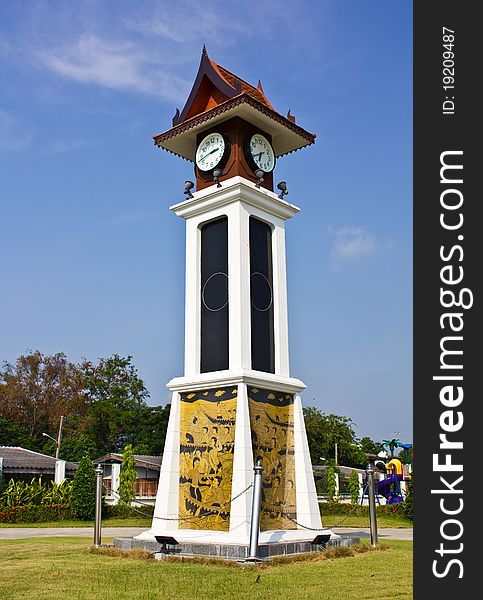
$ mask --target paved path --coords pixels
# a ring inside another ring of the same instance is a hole
[[[93,537],[93,527],[55,528],[14,528],[0,527],[0,540],[7,540],[29,538],[62,536]],[[413,528],[379,528],[378,533],[380,539],[413,540]],[[108,538],[117,537],[131,537],[145,531],[147,527],[141,528],[119,527],[104,527],[102,530],[102,537]],[[370,538],[370,533],[369,528],[358,528],[340,527],[334,529],[334,533],[348,535],[358,536],[362,538]]]
[[[0,540],[11,539],[17,539],[43,537],[53,537],[57,536],[66,537],[93,537],[93,527],[35,528],[7,528],[2,527],[0,530]],[[147,529],[146,527],[142,528],[128,527],[104,527],[102,530],[102,537],[110,538],[113,537],[131,537],[139,534]]]
[[[378,537],[381,541],[385,539],[408,540],[413,541],[413,528],[378,528]],[[370,538],[370,528],[359,528],[339,527],[332,530],[339,535],[352,535],[364,538]]]

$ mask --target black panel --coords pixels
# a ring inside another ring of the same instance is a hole
[[[201,233],[201,372],[208,372],[228,369],[229,364],[228,329],[228,224],[227,216],[203,225]]]
[[[275,372],[274,344],[273,288],[272,247],[272,231],[269,225],[253,217],[250,217],[250,287],[251,309],[251,346],[252,368],[256,370],[273,373]]]

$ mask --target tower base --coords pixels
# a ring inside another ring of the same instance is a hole
[[[158,536],[158,541],[148,531],[133,538],[114,538],[114,547],[124,550],[143,548],[155,554],[157,558],[162,559],[167,556],[190,557],[203,557],[237,561],[246,561],[249,555],[249,546],[230,538],[228,533],[224,538],[218,534],[219,539],[215,539],[216,532],[207,532],[206,540],[201,539],[199,535],[189,537],[189,531],[174,530],[170,532],[166,531],[162,537]],[[349,546],[359,543],[359,538],[351,536],[339,536],[330,531],[314,532],[294,530],[286,531],[260,532],[258,551],[258,558],[262,560],[268,560],[274,557],[294,555],[322,551],[327,547],[340,546]]]

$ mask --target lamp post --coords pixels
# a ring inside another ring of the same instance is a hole
[[[59,460],[60,454],[60,448],[62,439],[63,427],[63,422],[65,418],[64,416],[60,416],[60,421],[57,440],[48,434],[44,432],[41,435],[50,439],[56,443],[56,454],[55,456],[56,460]]]
[[[370,464],[366,469],[367,477],[367,488],[369,504],[370,529],[371,539],[371,546],[378,546],[377,518],[375,501],[374,478],[374,470]]]
[[[259,458],[254,467],[254,484],[253,489],[252,512],[250,540],[248,561],[257,561],[259,532],[260,524],[260,514],[262,490],[262,479],[263,467],[262,462]]]
[[[101,529],[102,521],[101,523],[102,500],[102,482],[103,468],[99,463],[95,468],[96,480],[95,510],[94,540],[94,546],[98,549],[101,545]]]

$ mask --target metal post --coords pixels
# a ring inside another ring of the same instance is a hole
[[[263,467],[261,459],[258,459],[256,464],[254,467],[254,482],[253,489],[252,512],[249,553],[247,560],[251,561],[255,561],[259,560],[257,555],[258,551],[259,526],[260,518],[261,497],[262,487],[262,477]]]
[[[94,537],[94,546],[98,548],[101,546],[101,528],[102,524],[101,520],[102,500],[102,480],[103,470],[102,466],[98,464],[95,469],[96,477],[96,484],[95,507],[95,514]]]
[[[366,469],[367,475],[367,489],[369,505],[370,528],[371,540],[371,546],[378,546],[377,518],[376,511],[375,495],[374,482],[374,470],[370,464]]]

